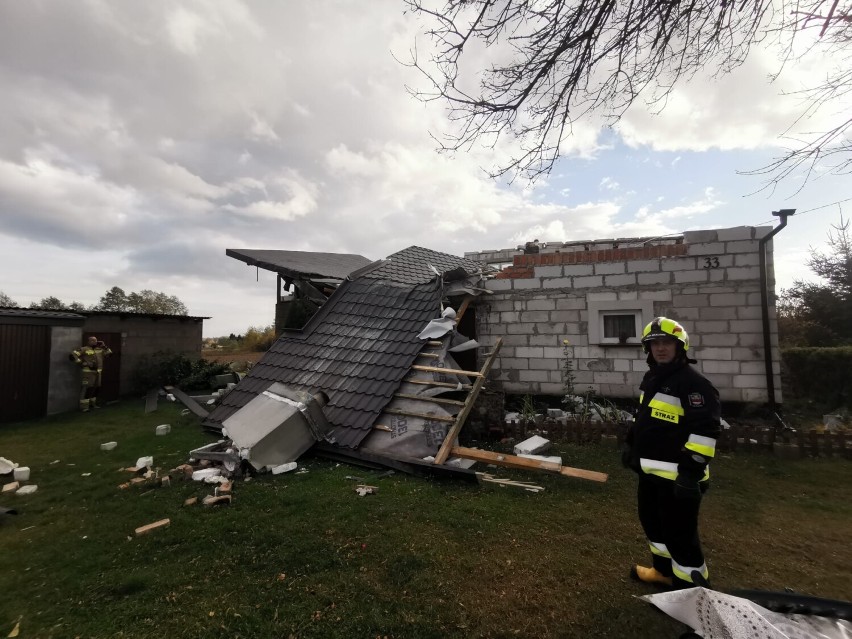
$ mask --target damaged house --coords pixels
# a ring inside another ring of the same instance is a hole
[[[572,362],[576,389],[581,392],[587,389],[606,397],[633,398],[647,366],[640,342],[643,327],[657,316],[671,316],[684,324],[691,338],[691,353],[698,361],[697,368],[711,379],[726,403],[781,403],[780,355],[775,306],[772,236],[783,227],[739,227],[685,232],[681,235],[552,243],[465,254],[467,258],[504,268],[485,285],[493,293],[477,305],[476,338],[486,346],[501,338],[503,345],[492,374],[507,394],[563,395],[562,368],[566,357]]]
[[[377,460],[386,467],[401,459],[408,467],[433,465],[422,459],[439,456],[445,461],[450,446],[440,453],[444,441],[454,438],[487,372],[474,370],[476,342],[463,337],[457,330],[472,297],[485,292],[481,285],[483,266],[477,262],[412,246],[354,272],[338,284],[333,293],[301,330],[286,330],[263,357],[203,422],[206,429],[231,436],[254,429],[249,441],[257,441],[269,427],[256,418],[251,425],[239,416],[255,399],[257,414],[266,414],[259,402],[270,401],[302,410],[306,415],[314,402],[293,395],[294,390],[315,397],[328,424],[317,424],[316,413],[309,420],[320,453],[364,461]],[[263,454],[259,450],[243,452],[244,460]],[[453,437],[446,437],[457,424]]]

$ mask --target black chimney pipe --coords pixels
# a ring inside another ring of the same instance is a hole
[[[773,211],[771,215],[780,217],[780,224],[768,234],[759,240],[759,261],[762,316],[765,370],[769,407],[772,413],[776,413],[777,407],[775,399],[775,391],[769,317],[768,298],[768,287],[766,243],[786,226],[788,217],[795,214],[796,209],[782,209],[778,211]]]

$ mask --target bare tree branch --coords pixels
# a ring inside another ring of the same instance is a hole
[[[701,0],[404,0],[411,10],[435,25],[426,31],[435,46],[433,55],[421,60],[415,48],[408,63],[428,80],[429,89],[408,90],[421,101],[445,100],[455,130],[440,137],[440,149],[449,152],[468,150],[475,143],[493,147],[502,136],[519,140],[521,152],[490,171],[491,177],[523,175],[532,180],[551,171],[562,144],[572,133],[572,123],[593,113],[612,126],[638,98],[661,109],[676,84],[705,69],[715,69],[714,78],[728,73],[746,61],[752,46],[775,37],[788,47],[787,63],[794,63],[793,38],[803,30],[818,26],[822,40],[844,55],[852,55],[852,1],[834,0]],[[798,146],[761,171],[781,179],[808,162],[817,163],[835,155],[842,159],[832,170],[850,170],[850,120],[844,120],[832,129],[798,142]],[[800,123],[822,105],[839,100],[852,89],[849,65],[810,90]],[[487,55],[488,66],[472,73],[462,64],[480,54],[480,46]]]

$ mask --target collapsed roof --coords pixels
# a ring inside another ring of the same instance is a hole
[[[322,391],[329,397],[323,411],[332,428],[326,440],[339,449],[356,449],[370,435],[424,349],[439,347],[436,341],[425,341],[419,334],[430,321],[441,316],[443,299],[449,295],[477,293],[483,265],[475,261],[413,246],[350,274],[302,330],[286,330],[264,356],[204,421],[205,428],[219,432],[224,421],[276,382],[314,393]],[[455,368],[447,351],[455,344],[448,338],[431,357],[438,358],[449,369]],[[442,383],[449,387],[467,382],[463,376],[441,374]],[[298,253],[283,251],[241,251],[246,258],[250,252],[257,261],[260,253]],[[333,269],[317,264],[316,273],[328,276]],[[433,439],[439,446],[446,432],[444,427]],[[440,424],[452,420],[437,414],[434,419]],[[393,430],[386,425],[379,425],[386,431]]]

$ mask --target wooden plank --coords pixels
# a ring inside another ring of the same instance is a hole
[[[459,384],[417,379],[405,379],[403,382],[421,385],[426,385],[459,390],[470,390],[473,386],[469,384]]]
[[[433,348],[437,348],[442,346],[443,342],[436,340],[431,340],[426,343],[426,346]]]
[[[137,536],[142,535],[157,529],[164,527],[169,526],[171,520],[167,518],[136,528],[135,533]]]
[[[493,464],[506,467],[513,468],[539,470],[544,470],[558,473],[562,470],[562,465],[555,462],[550,462],[507,454],[499,453],[491,451],[456,446],[451,448],[451,454],[454,456]]]
[[[584,479],[601,482],[607,481],[608,474],[564,466],[554,462],[547,462],[518,456],[462,447],[453,447],[450,452],[454,456],[485,462],[500,466],[530,470],[543,470],[557,473],[564,476]]]
[[[502,337],[498,337],[493,350],[488,355],[481,371],[475,375],[478,377],[474,383],[473,387],[465,401],[465,405],[457,416],[455,422],[448,432],[437,454],[434,462],[437,466],[443,464],[449,456],[449,452],[472,408],[489,372],[495,358],[502,344]]]
[[[173,386],[165,386],[164,389],[168,392],[172,394],[178,399],[194,414],[199,417],[205,418],[209,415],[207,411],[193,399],[184,392],[178,388]]]
[[[464,406],[465,402],[456,400],[446,399],[434,397],[423,396],[401,393],[397,393],[393,396],[399,398],[432,402],[442,404],[458,406]]]
[[[410,368],[413,370],[428,372],[435,372],[451,374],[455,374],[472,377],[482,377],[481,373],[474,371],[470,371],[458,369],[452,369],[446,368],[414,365]]]
[[[439,360],[440,356],[439,354],[422,352],[417,355],[417,357],[429,358],[438,359]]]
[[[408,411],[404,411],[399,409],[388,408],[383,411],[385,414],[398,415],[422,418],[424,419],[448,422],[454,422],[456,418],[437,415],[432,415]]]
[[[458,311],[456,315],[455,323],[458,324],[462,321],[461,320],[469,306],[473,296],[466,296],[462,302]]]

